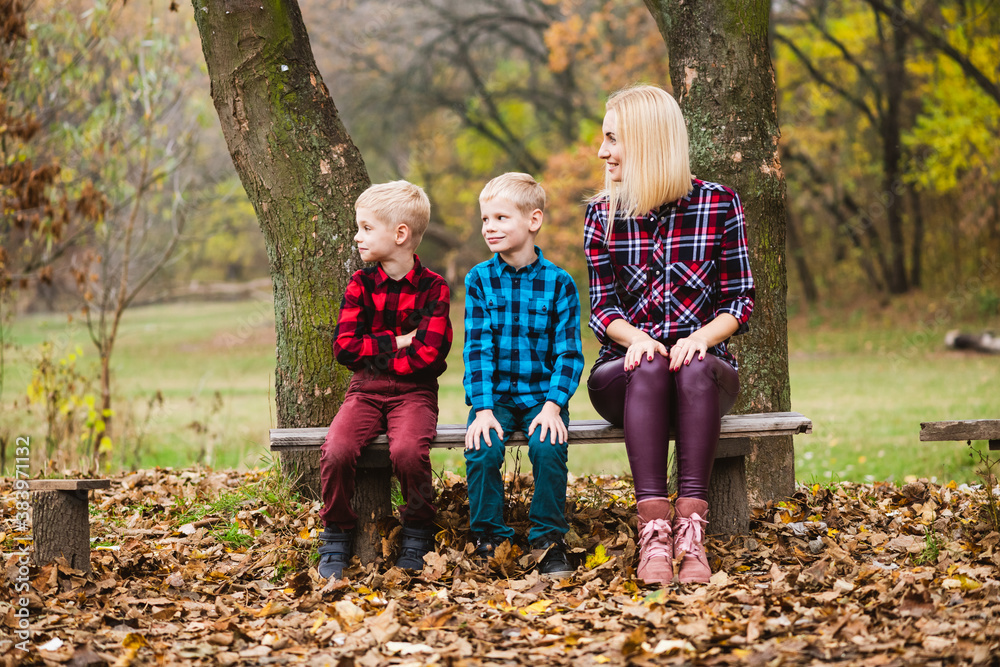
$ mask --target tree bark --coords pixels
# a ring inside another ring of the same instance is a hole
[[[266,242],[273,284],[277,339],[275,385],[277,427],[309,427],[329,424],[340,406],[350,374],[334,361],[332,342],[342,294],[352,273],[361,265],[352,251],[354,230],[353,202],[370,183],[362,157],[347,133],[315,63],[302,17],[296,0],[192,0],[212,87],[212,96],[234,164],[255,211]]]
[[[687,122],[691,145],[692,170],[698,177],[726,184],[741,195],[746,216],[751,264],[756,284],[757,298],[749,333],[733,339],[733,348],[739,359],[742,390],[735,412],[789,411],[790,407],[786,306],[787,281],[785,259],[785,182],[779,158],[775,86],[768,41],[770,3],[766,0],[735,2],[728,0],[645,0],[668,46],[671,81]],[[791,437],[752,440],[747,466],[750,500],[755,503],[790,496],[794,490],[794,460]]]
[[[32,524],[34,551],[33,556],[35,565],[44,566],[62,555],[71,567],[86,572],[91,572],[90,553],[90,537],[88,503],[88,490],[73,490],[32,491]]]

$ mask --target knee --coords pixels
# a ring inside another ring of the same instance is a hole
[[[405,471],[430,467],[429,454],[426,448],[414,444],[404,447],[390,448],[390,460],[395,470],[400,471]]]
[[[545,468],[553,468],[560,469],[566,467],[568,456],[568,447],[566,443],[553,443],[549,440],[542,442],[531,442],[529,448],[529,458],[535,471]]]
[[[320,459],[321,466],[328,469],[338,470],[347,467],[351,467],[355,465],[357,458],[357,454],[352,448],[338,444],[336,440],[327,439],[321,448]]]
[[[504,447],[502,442],[498,439],[494,437],[491,441],[491,447],[480,441],[480,449],[469,449],[465,450],[465,456],[467,464],[467,468],[480,468],[499,469],[503,463],[504,455]]]
[[[679,393],[686,393],[712,391],[717,391],[718,386],[716,381],[712,363],[715,359],[711,359],[707,354],[704,360],[700,360],[696,357],[689,365],[681,365],[675,373],[675,382]]]
[[[628,372],[628,384],[633,387],[639,387],[649,391],[662,391],[667,387],[670,379],[669,360],[659,354],[654,354],[653,361],[643,358],[637,367]]]

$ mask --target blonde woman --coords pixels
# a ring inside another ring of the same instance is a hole
[[[640,533],[639,577],[647,583],[672,583],[674,555],[684,554],[677,577],[680,582],[708,582],[711,572],[703,545],[707,514],[708,485],[723,416],[732,407],[739,389],[736,361],[725,345],[731,336],[746,331],[755,293],[748,258],[743,210],[738,195],[728,187],[695,179],[690,172],[687,134],[681,111],[672,96],[655,86],[634,86],[615,93],[607,102],[599,157],[606,162],[604,190],[591,201],[586,211],[585,244],[589,273],[591,310],[590,325],[603,347],[587,383],[592,403],[605,420],[624,426],[627,452],[635,485]],[[667,495],[667,458],[670,427],[677,432],[678,498],[673,505]]]

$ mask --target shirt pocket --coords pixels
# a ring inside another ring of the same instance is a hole
[[[529,305],[529,328],[533,334],[542,334],[550,330],[550,324],[551,308],[549,303],[537,303]]]
[[[714,294],[717,280],[715,260],[704,260],[702,261],[687,261],[675,262],[670,265],[671,293],[675,312],[674,321],[681,325],[703,325],[712,317]]]
[[[639,299],[645,290],[647,282],[647,269],[645,265],[639,264],[621,264],[614,267],[616,278],[616,289],[621,299],[627,303],[633,303]]]
[[[484,307],[492,330],[496,332],[504,331],[507,326],[507,316],[506,318],[507,305],[506,300],[502,297],[494,295],[486,295]]]

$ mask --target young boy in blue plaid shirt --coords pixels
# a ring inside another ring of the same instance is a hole
[[[584,367],[580,334],[580,303],[575,283],[568,273],[546,260],[534,241],[542,224],[546,197],[543,188],[528,174],[506,173],[489,182],[480,195],[482,234],[494,257],[474,267],[466,277],[464,375],[465,400],[471,407],[465,446],[471,528],[478,557],[488,558],[499,544],[514,537],[514,531],[505,524],[503,484],[500,472],[507,440],[518,429],[527,437],[535,484],[529,514],[532,524],[528,537],[533,550],[545,550],[538,567],[542,574],[557,575],[571,572],[562,536],[569,530],[565,515],[567,475],[568,403],[577,387]]]

